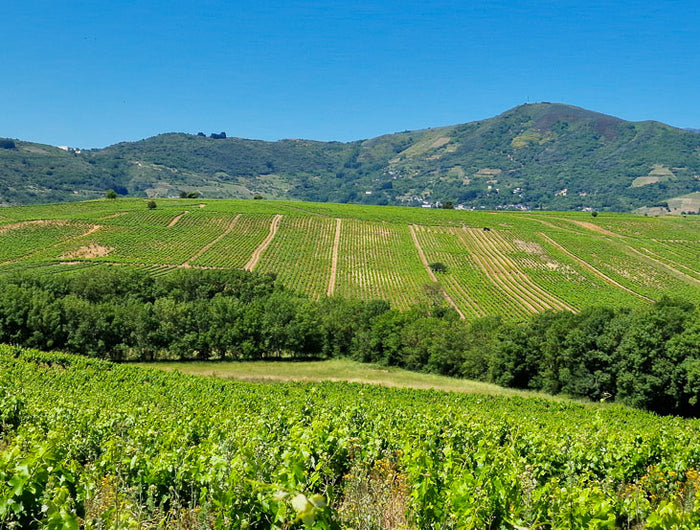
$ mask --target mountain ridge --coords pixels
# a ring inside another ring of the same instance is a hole
[[[164,133],[134,142],[122,142],[100,149],[73,151],[16,140],[14,148],[0,148],[0,204],[16,204],[96,198],[111,188],[123,194],[154,197],[176,196],[181,192],[197,191],[208,197],[251,198],[256,195],[272,198],[375,204],[434,205],[448,202],[468,208],[484,208],[577,210],[584,209],[630,211],[644,207],[665,208],[668,200],[700,191],[700,135],[655,121],[631,122],[571,105],[544,102],[522,104],[491,118],[460,124],[398,132],[350,142],[326,142],[306,139],[254,140],[237,137],[213,138],[184,133]]]

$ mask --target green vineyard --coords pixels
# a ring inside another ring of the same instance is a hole
[[[327,295],[366,299],[384,299],[401,310],[421,302],[426,295],[426,286],[437,283],[443,298],[464,317],[500,316],[516,321],[546,309],[578,311],[590,305],[627,306],[650,303],[667,293],[700,302],[700,219],[691,215],[686,218],[658,218],[616,214],[543,213],[458,211],[265,201],[159,200],[156,209],[147,209],[144,201],[122,199],[2,209],[0,217],[0,273],[31,269],[56,272],[108,265],[130,266],[161,274],[177,268],[245,269],[275,274],[284,285],[317,298]],[[445,264],[443,272],[432,273],[430,263]]]
[[[0,525],[4,528],[180,528],[323,529],[346,528],[534,529],[697,528],[700,523],[700,425],[697,420],[664,418],[618,406],[586,405],[540,399],[385,388],[345,383],[252,384],[170,373],[65,355],[0,346]]]

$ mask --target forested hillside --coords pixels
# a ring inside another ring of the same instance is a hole
[[[99,197],[108,187],[129,195],[164,197],[195,191],[211,198],[263,196],[267,198],[289,198],[308,201],[373,204],[432,205],[448,203],[473,208],[484,208],[630,211],[644,207],[668,208],[668,200],[700,191],[700,135],[654,122],[630,122],[566,105],[545,103],[522,105],[490,119],[458,125],[397,133],[348,143],[301,140],[262,141],[228,137],[224,134],[164,134],[136,142],[125,142],[102,149],[78,152],[6,139],[0,148],[0,204],[20,204]],[[696,200],[689,200],[672,212],[698,213]]]

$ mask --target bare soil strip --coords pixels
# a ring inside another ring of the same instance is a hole
[[[278,214],[272,220],[269,233],[265,240],[261,243],[253,253],[248,263],[244,266],[244,270],[253,271],[263,253],[272,241],[277,232],[282,215]]]
[[[72,239],[75,239],[83,237],[90,235],[94,233],[98,230],[102,228],[102,226],[100,225],[94,225],[88,230],[84,233]]]
[[[202,255],[210,248],[228,234],[232,231],[242,214],[238,214],[231,222],[224,232],[212,241],[200,249],[197,253],[187,260],[180,265],[180,267],[188,268],[192,268],[191,262],[197,259]]]
[[[25,227],[25,226],[42,225],[54,227],[59,226],[64,226],[68,224],[68,220],[62,220],[58,219],[56,220],[42,220],[24,221],[10,224],[2,226],[0,226],[0,234],[4,233],[8,231],[17,229]]]
[[[578,220],[570,219],[566,219],[566,221],[570,222],[594,232],[604,235],[617,238],[622,238],[623,236],[619,234],[613,232],[592,223]]]
[[[185,215],[191,212],[187,211],[184,211],[183,213],[178,215],[173,218],[167,226],[168,228],[172,227]]]
[[[567,228],[560,226],[558,226],[548,221],[534,217],[529,216],[525,216],[526,219],[538,222],[539,223],[550,228],[557,230],[565,231],[571,233],[580,234],[580,232],[576,230]]]
[[[584,268],[597,276],[607,283],[626,291],[634,295],[651,302],[655,301],[621,284],[608,276],[584,260],[580,258],[552,239],[544,233],[539,233],[539,235],[568,256]]]
[[[454,309],[459,314],[459,318],[463,319],[466,318],[455,302],[450,297],[435,276],[435,274],[430,267],[416,235],[415,225],[409,225],[409,229],[411,232],[411,236],[413,239],[413,244],[415,245],[421,260],[431,280],[438,284],[440,290],[447,301]]]
[[[102,220],[116,218],[123,215],[125,215],[129,212],[119,212],[112,214],[98,218]]]
[[[434,273],[430,267],[415,233],[415,225],[409,225],[410,232],[415,246],[422,262],[432,281],[438,284],[444,297],[448,302],[457,312],[460,316],[461,319],[465,319],[465,316],[445,290],[439,283]]]
[[[333,248],[332,263],[329,284],[327,292],[327,296],[332,296],[334,293],[336,281],[336,277],[338,257],[338,252],[340,240],[341,226],[341,219],[337,217],[336,222],[336,230]]]

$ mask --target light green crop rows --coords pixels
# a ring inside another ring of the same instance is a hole
[[[387,223],[365,222],[350,219],[342,223],[338,261],[338,272],[336,293],[343,296],[388,300],[400,308],[407,308],[417,303],[420,299],[422,286],[432,282],[420,259],[411,237],[408,226]]]
[[[221,232],[222,237],[216,240],[212,246],[206,250],[203,254],[192,261],[192,265],[209,267],[242,268],[248,261],[255,250],[263,241],[269,233],[272,217],[267,215],[244,214],[234,222],[235,216],[230,217],[227,233]]]
[[[259,272],[276,274],[280,281],[298,291],[303,292],[314,298],[327,294],[331,274],[333,249],[336,229],[335,219],[308,216],[300,217],[285,217],[281,220],[278,233],[264,253],[255,270]]]
[[[158,275],[177,267],[243,268],[257,257],[256,271],[276,273],[281,283],[317,298],[327,293],[331,284],[336,295],[365,298],[383,298],[402,309],[425,299],[424,286],[432,282],[411,235],[411,225],[428,263],[443,262],[448,271],[436,277],[445,293],[466,316],[495,315],[516,319],[547,308],[580,310],[589,305],[631,306],[657,299],[666,294],[681,296],[700,303],[700,218],[651,218],[629,215],[546,212],[477,212],[266,201],[158,200],[156,210],[147,210],[145,201],[122,199],[0,209],[0,271],[75,267],[77,263],[115,263],[148,268]],[[336,271],[332,274],[337,219],[341,222]],[[274,217],[281,216],[276,234],[269,240]],[[270,244],[261,252],[265,240]]]

